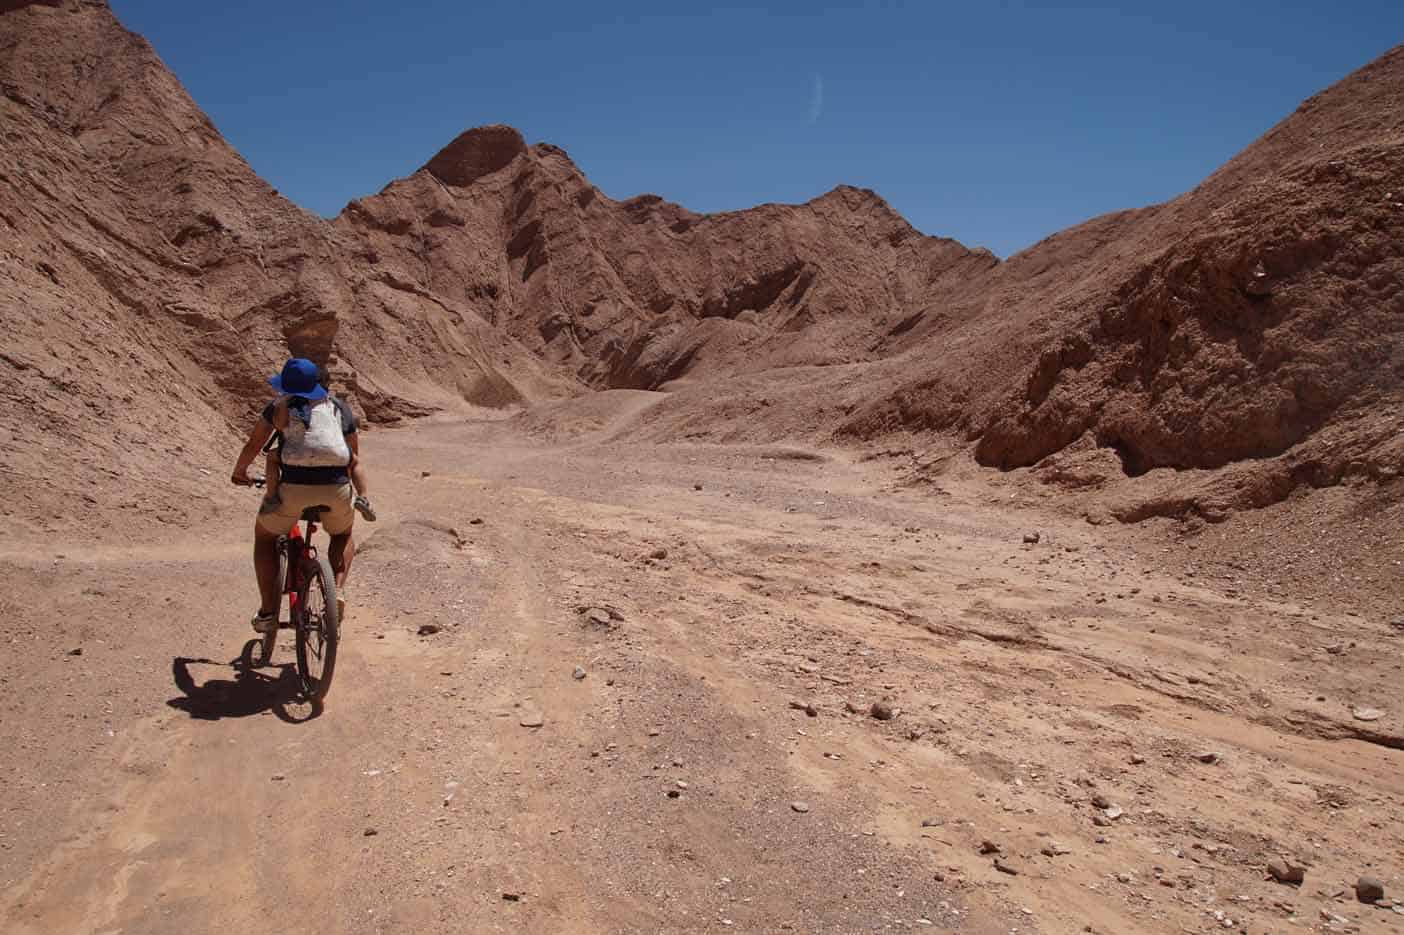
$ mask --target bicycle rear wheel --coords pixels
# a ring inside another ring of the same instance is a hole
[[[335,583],[329,563],[324,556],[303,556],[301,586],[298,593],[299,612],[294,622],[297,666],[304,693],[310,699],[316,701],[323,699],[329,690],[334,669],[339,635],[339,621],[337,613]]]

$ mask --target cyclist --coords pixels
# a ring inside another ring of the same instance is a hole
[[[350,466],[359,455],[358,425],[347,403],[330,395],[319,379],[318,365],[304,358],[292,358],[267,382],[285,397],[265,407],[239,455],[230,478],[237,485],[251,485],[248,469],[275,431],[284,433],[280,454],[281,481],[278,501],[266,509],[261,506],[254,528],[254,562],[260,594],[260,607],[251,624],[259,634],[276,628],[279,599],[277,575],[277,539],[290,533],[307,507],[325,506],[321,522],[331,538],[328,556],[337,584],[339,617],[343,610],[346,581],[355,553],[353,530],[355,515]],[[274,421],[286,421],[280,429]]]
[[[281,480],[281,436],[287,425],[290,396],[281,395],[263,411],[263,419],[274,425],[276,439],[272,446],[265,444],[265,496],[260,512],[274,512],[281,502],[279,491]],[[348,472],[355,494],[353,505],[363,518],[370,522],[375,522],[377,517],[368,495],[368,484],[362,461],[353,450]],[[329,370],[323,365],[317,365],[317,381],[332,396]]]

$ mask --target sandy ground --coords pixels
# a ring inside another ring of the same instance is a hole
[[[1185,578],[1168,538],[1004,504],[1005,494],[970,476],[912,489],[884,462],[776,448],[629,445],[608,439],[613,422],[649,403],[642,393],[594,404],[593,436],[528,436],[508,424],[435,422],[366,436],[382,521],[363,526],[341,661],[325,712],[310,720],[284,669],[236,670],[254,598],[245,540],[255,495],[223,487],[202,523],[97,543],[31,539],[0,544],[0,636],[10,652],[0,671],[0,929],[7,933],[171,933],[278,928],[308,932],[962,932],[966,933],[1404,931],[1404,909],[1359,904],[1352,886],[1365,873],[1404,898],[1404,737],[1399,628],[1304,599],[1247,597],[1230,582]],[[1308,867],[1300,888],[1272,882],[1264,866],[1280,854]]]

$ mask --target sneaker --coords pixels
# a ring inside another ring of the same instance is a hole
[[[376,514],[368,498],[361,496],[357,496],[354,501],[354,508],[369,522],[375,522],[377,518]]]
[[[278,628],[277,612],[266,614],[259,612],[252,619],[251,624],[253,629],[256,633],[263,634],[276,631]]]

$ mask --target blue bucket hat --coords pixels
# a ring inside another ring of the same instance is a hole
[[[298,396],[314,402],[324,399],[329,395],[327,389],[318,383],[318,366],[310,360],[302,358],[292,358],[285,363],[280,374],[270,377],[268,382],[276,391],[289,395]]]

